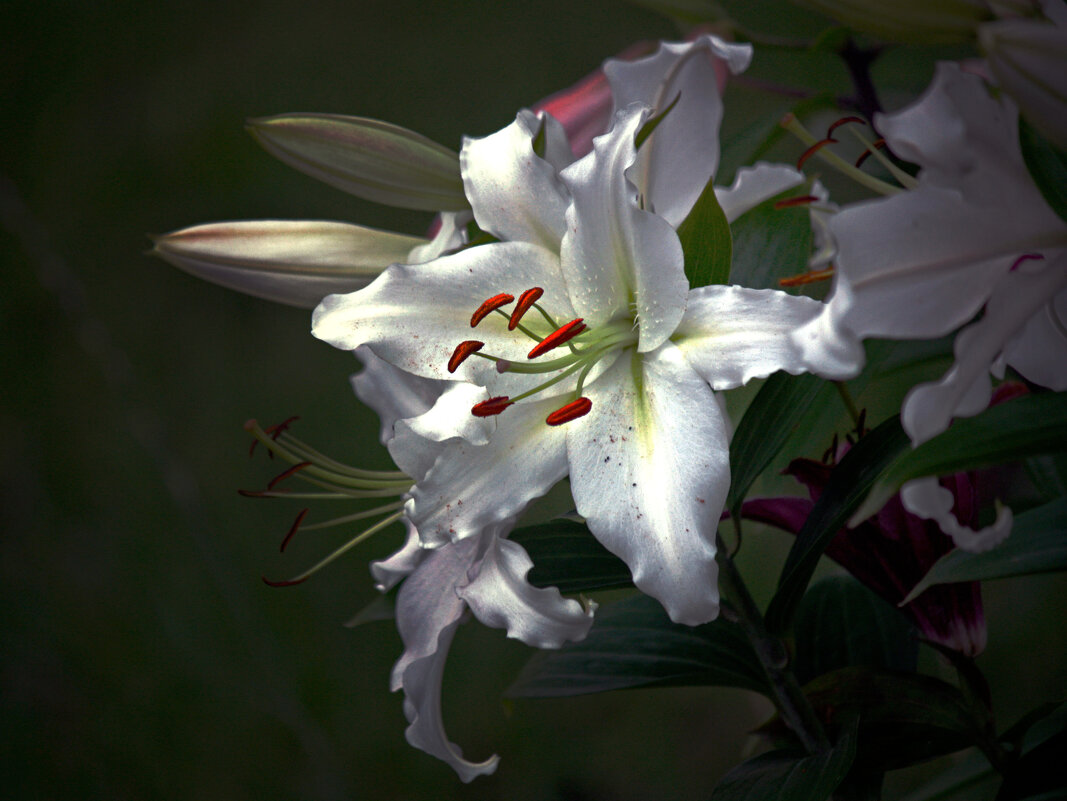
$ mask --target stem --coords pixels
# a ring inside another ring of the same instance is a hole
[[[850,37],[838,52],[840,56],[844,61],[856,92],[855,103],[856,108],[869,120],[873,120],[873,115],[882,110],[878,95],[870,74],[870,67],[880,54],[880,48],[859,48]]]
[[[830,749],[830,743],[820,722],[788,665],[788,657],[783,643],[768,631],[761,613],[727,551],[721,537],[717,537],[721,569],[719,579],[725,593],[733,602],[737,621],[744,630],[766,675],[774,697],[774,701],[782,718],[799,739],[805,750],[813,755]]]
[[[833,381],[834,384],[843,403],[851,418],[854,426],[859,427],[860,421],[860,413],[845,382],[841,381]],[[863,433],[857,431],[857,435]]]

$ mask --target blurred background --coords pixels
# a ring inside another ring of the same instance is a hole
[[[147,236],[206,221],[259,218],[338,219],[412,233],[423,233],[429,216],[379,207],[343,194],[274,162],[243,131],[244,118],[298,110],[356,114],[394,121],[457,149],[462,134],[485,135],[509,123],[518,108],[571,84],[637,39],[677,38],[677,28],[649,11],[614,0],[426,3],[422,0],[279,3],[42,3],[8,0],[0,40],[0,534],[0,770],[6,798],[389,799],[453,798],[568,799],[701,798],[753,744],[746,733],[767,718],[767,703],[740,690],[654,690],[558,701],[503,702],[500,696],[530,653],[498,632],[466,625],[457,638],[444,684],[449,733],[471,758],[504,757],[497,775],[463,787],[448,767],[406,745],[400,696],[388,693],[388,674],[402,647],[391,622],[346,629],[341,624],[375,597],[366,565],[399,546],[401,531],[384,532],[302,587],[271,591],[259,579],[292,576],[347,538],[345,531],[308,532],[281,557],[276,549],[299,504],[238,498],[237,488],[259,489],[279,468],[260,455],[250,462],[243,421],[255,416],[265,425],[299,414],[298,435],[345,462],[389,468],[373,419],[349,393],[353,359],[309,337],[309,313],[255,300],[193,279],[144,254]],[[990,669],[1010,668],[1017,619],[1030,617],[1059,586],[1035,581],[1001,591],[1005,601],[992,611]],[[740,85],[730,88],[725,136],[743,142],[753,124],[787,101]],[[1026,697],[998,699],[1021,712],[1064,678],[1061,664],[1015,666]],[[845,71],[829,59],[803,56],[794,65],[798,84],[848,90]],[[757,594],[769,591],[787,542],[770,539],[749,556]],[[900,90],[917,91],[928,78],[933,56],[892,72]],[[1039,629],[1059,655],[1067,649],[1058,625]],[[796,19],[774,13],[766,24],[796,35]],[[758,56],[752,75],[779,68],[772,53]]]

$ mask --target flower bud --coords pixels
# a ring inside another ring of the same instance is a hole
[[[284,114],[248,121],[249,130],[266,150],[292,167],[361,198],[388,205],[426,211],[460,211],[468,208],[461,178],[458,154],[408,129],[373,119],[329,114]]]
[[[390,263],[407,262],[413,248],[425,244],[427,240],[343,223],[319,221],[283,221],[270,220],[205,224],[179,230],[154,239],[153,253],[186,272],[205,280],[258,297],[304,308],[314,308],[327,294],[352,292],[367,285]]]

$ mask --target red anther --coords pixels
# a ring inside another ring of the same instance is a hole
[[[299,512],[290,529],[281,543],[280,548],[280,552],[284,552],[289,543],[297,531],[309,511],[309,508],[305,508]]]
[[[292,423],[299,419],[299,416],[291,416],[282,422],[268,427],[264,429],[264,433],[269,434],[272,440],[276,441],[278,437],[288,429]],[[246,431],[253,432],[258,425],[257,421],[253,418],[248,420],[244,425]],[[254,453],[258,440],[254,440],[250,447],[249,454],[250,458]],[[274,459],[274,454],[271,452],[268,453],[269,458]]]
[[[547,336],[527,354],[529,359],[534,359],[567,342],[588,328],[584,323],[582,318],[577,318],[562,326]]]
[[[266,491],[257,491],[238,489],[237,493],[243,497],[252,498],[264,498],[273,497]],[[283,492],[285,490],[279,490],[279,492]]]
[[[817,271],[810,271],[796,275],[779,279],[779,286],[784,287],[798,286],[825,280],[833,277],[834,271],[833,267],[828,269]]]
[[[523,292],[520,296],[514,310],[511,315],[508,325],[508,330],[515,330],[524,315],[533,305],[544,294],[544,290],[538,287],[533,287]]]
[[[512,402],[508,396],[497,396],[476,404],[472,407],[471,412],[474,416],[481,417],[485,417],[494,416],[503,412]]]
[[[846,116],[836,121],[830,125],[827,131],[827,138],[833,137],[833,132],[839,127],[846,124],[855,123],[866,125],[866,121],[858,116]]]
[[[312,462],[305,461],[296,464],[281,473],[269,482],[267,489],[272,491],[277,484],[299,471],[311,466]]]
[[[815,143],[802,153],[797,162],[797,170],[801,169],[806,161],[817,152],[828,144],[836,143],[838,140],[828,137]]]
[[[471,318],[471,327],[474,328],[490,313],[499,308],[510,303],[514,300],[514,296],[506,293],[501,293],[486,300],[474,313]]]
[[[551,426],[558,426],[574,420],[588,414],[592,407],[592,403],[590,399],[585,397],[580,397],[549,414],[546,419],[546,423]]]
[[[463,362],[472,354],[480,350],[484,345],[484,343],[476,340],[468,340],[460,343],[455,349],[448,362],[447,368],[449,373],[454,373]]]
[[[307,580],[307,576],[298,579],[292,580],[273,581],[261,576],[264,583],[270,587],[274,588],[294,586],[302,583]]]
[[[1043,260],[1044,256],[1041,254],[1031,253],[1029,254],[1025,254],[1016,259],[1009,271],[1012,272],[1016,270],[1023,262],[1030,260]]]
[[[884,138],[879,138],[873,142],[871,147],[864,151],[857,159],[854,165],[856,168],[860,167],[873,152],[874,149],[884,149],[886,145]]]
[[[798,206],[807,205],[818,200],[816,196],[809,194],[785,199],[777,201],[773,204],[773,209],[780,209]]]

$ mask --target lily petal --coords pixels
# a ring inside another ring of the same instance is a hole
[[[403,519],[407,532],[404,545],[396,552],[384,560],[371,561],[370,571],[375,581],[375,586],[379,591],[384,592],[390,589],[413,572],[432,551],[422,548],[417,530],[408,520]]]
[[[530,348],[530,341],[516,332],[508,332],[505,318],[491,313],[472,333],[470,317],[485,299],[503,292],[517,296],[534,285],[545,289],[541,304],[563,320],[573,315],[556,254],[529,243],[495,243],[467,249],[425,265],[393,265],[366,289],[347,295],[326,296],[313,315],[312,334],[336,347],[349,351],[368,343],[378,356],[406,371],[428,378],[451,379],[446,366],[457,344],[474,336],[485,343],[485,351],[508,360],[523,361]],[[496,386],[495,382],[516,380],[514,374],[498,374],[494,363],[477,357],[467,359],[455,373],[455,379]],[[541,322],[530,317],[531,326]]]
[[[564,216],[568,201],[567,194],[558,177],[552,158],[563,166],[571,160],[566,135],[560,123],[548,114],[537,115],[523,109],[512,124],[489,136],[479,139],[465,138],[460,158],[465,190],[479,227],[502,240],[531,242],[557,253],[566,225]],[[533,140],[543,125],[547,159],[539,157],[533,150]]]
[[[403,688],[405,695],[404,710],[410,724],[406,731],[407,740],[412,745],[448,763],[465,783],[479,776],[493,773],[500,759],[495,755],[484,761],[475,763],[464,759],[460,748],[448,739],[443,726],[441,703],[441,686],[446,659],[454,635],[467,606],[456,594],[456,583],[463,581],[478,556],[479,539],[473,538],[466,541],[447,545],[431,552],[405,582],[397,598],[396,622],[406,650],[393,668],[391,688],[395,691]]]
[[[450,440],[435,465],[413,490],[410,517],[418,529],[425,545],[435,547],[451,540],[461,540],[505,524],[521,514],[530,502],[542,496],[567,474],[566,426],[550,427],[545,423],[546,416],[561,405],[558,397],[539,401],[518,403],[503,412],[488,443],[480,446],[461,439]],[[518,466],[522,475],[510,478]]]
[[[731,223],[748,211],[768,199],[794,186],[801,184],[805,180],[804,175],[794,168],[788,165],[759,162],[751,167],[744,167],[738,170],[733,184],[728,188],[716,188],[715,193],[727,219]]]
[[[410,251],[427,243],[424,239],[339,222],[266,220],[204,224],[172,232],[155,239],[153,253],[191,275],[257,297],[299,307],[312,308],[328,294],[349,292],[366,286],[391,263],[408,261]]]
[[[249,130],[267,151],[290,166],[344,191],[368,200],[398,207],[429,211],[460,211],[468,208],[460,176],[458,157],[455,152],[413,131],[375,119],[329,114],[284,114],[248,121]]]
[[[814,364],[806,361],[792,336],[794,330],[815,318],[822,311],[822,304],[809,298],[769,289],[757,290],[734,286],[712,285],[691,290],[685,316],[672,339],[693,368],[717,391],[741,386],[753,379],[765,377],[781,369],[794,375],[809,370],[823,375],[834,366],[826,360]]]
[[[1021,331],[1007,343],[998,362],[994,363],[994,374],[998,373],[998,364],[1005,362],[1010,365],[1029,381],[1056,391],[1067,391],[1067,307],[1067,290],[1061,290],[1032,316]],[[1067,270],[1067,265],[1062,265],[1061,269]],[[1004,376],[1001,369],[999,376]]]
[[[663,217],[675,227],[683,221],[717,168],[719,159],[719,131],[723,110],[714,59],[722,59],[733,74],[745,70],[752,57],[752,45],[729,44],[710,34],[705,34],[688,43],[663,43],[654,55],[631,62],[609,61],[603,67],[612,89],[616,112],[635,102],[646,105],[656,113],[662,112],[677,98],[678,102],[643,146],[630,176],[646,200],[646,208]]]
[[[587,417],[566,425],[572,492],[577,509],[599,541],[629,565],[637,588],[661,602],[673,621],[693,626],[716,618],[719,609],[715,533],[729,484],[729,446],[725,422],[711,390],[676,347],[668,343],[650,354],[621,358],[585,391],[593,406]]]
[[[381,424],[380,440],[385,445],[393,436],[395,423],[399,420],[420,415],[430,410],[440,395],[449,384],[443,381],[419,377],[398,369],[378,357],[366,346],[361,346],[353,352],[363,365],[363,370],[349,379],[358,399],[378,414]]]
[[[525,578],[534,564],[520,544],[494,536],[479,564],[477,576],[466,584],[460,584],[456,592],[469,606],[477,619],[489,627],[506,629],[507,636],[538,648],[559,648],[567,641],[580,641],[586,636],[593,622],[593,607],[587,611],[577,600],[563,598],[557,588],[535,588]]]
[[[908,482],[901,488],[900,497],[905,508],[914,515],[936,521],[943,532],[949,535],[959,548],[972,552],[983,552],[991,549],[1006,539],[1011,532],[1013,521],[1012,509],[1003,506],[999,508],[993,524],[977,530],[960,523],[953,511],[955,499],[951,491],[940,485],[936,477],[925,477]]]
[[[637,156],[633,137],[648,116],[648,108],[636,104],[617,114],[612,132],[594,140],[594,151],[562,172],[562,178],[574,198],[567,212],[568,232],[564,235],[560,259],[576,312],[592,327],[630,314],[631,302],[636,310],[639,329],[638,352],[654,350],[672,334],[684,312],[688,285],[684,272],[684,257],[677,235],[665,219],[641,209],[635,185],[625,175]]]

